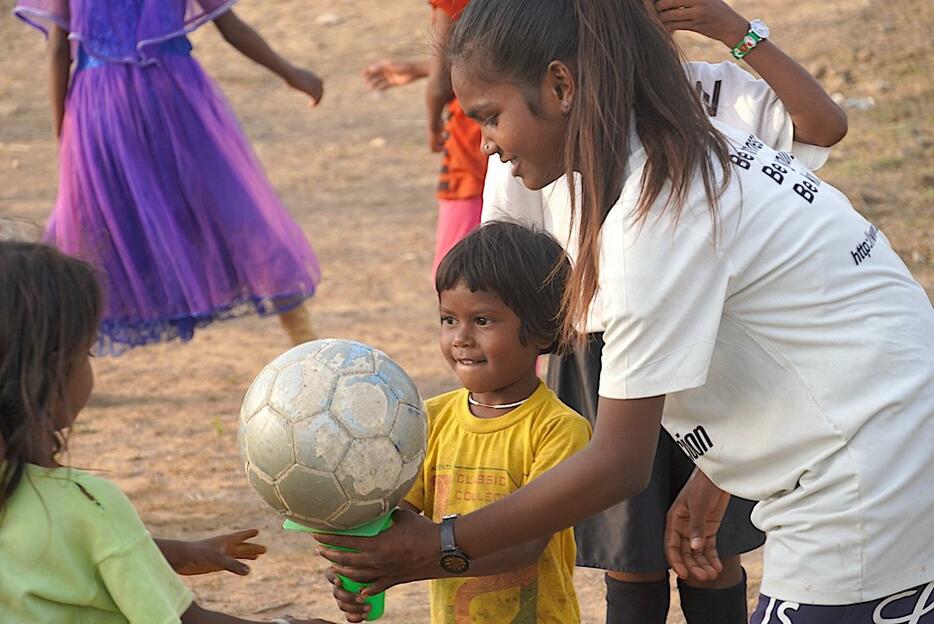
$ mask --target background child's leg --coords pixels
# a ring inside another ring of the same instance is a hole
[[[314,331],[310,314],[305,304],[299,304],[299,305],[278,315],[280,322],[288,334],[293,344],[296,345],[316,339],[317,337]]]

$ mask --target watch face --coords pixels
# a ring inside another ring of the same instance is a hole
[[[443,569],[448,572],[454,574],[461,574],[467,571],[469,567],[469,562],[467,558],[462,555],[456,554],[446,554],[441,557],[440,564]]]
[[[770,33],[768,26],[760,20],[756,19],[750,23],[750,30],[758,36],[763,39],[768,38]]]

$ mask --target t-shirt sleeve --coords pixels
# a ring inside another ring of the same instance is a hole
[[[700,386],[705,382],[718,331],[731,277],[731,268],[726,255],[729,245],[725,231],[718,232],[719,239],[715,245],[704,193],[693,192],[687,201],[677,222],[666,214],[659,217],[655,206],[645,222],[636,224],[630,216],[639,192],[639,183],[624,188],[624,196],[611,211],[602,229],[599,282],[605,331],[599,391],[600,396],[613,399],[629,399],[656,396]]]
[[[501,162],[498,156],[494,155],[489,158],[483,193],[483,205],[481,221],[485,223],[492,221],[507,221],[520,223],[529,227],[544,228],[545,224],[541,191],[530,190],[517,178],[512,175],[511,164]]]
[[[129,622],[146,622],[154,624],[180,623],[180,617],[193,602],[193,595],[169,565],[150,536],[146,534],[120,551],[102,560],[97,567],[102,580],[113,600]]]
[[[575,413],[566,413],[548,421],[535,445],[535,453],[529,477],[530,481],[535,479],[582,449],[588,444],[591,436],[590,424],[581,416]]]
[[[128,621],[161,624],[177,623],[193,601],[193,595],[164,558],[130,502],[113,484],[99,479],[87,478],[81,481],[83,487],[98,503],[98,512],[102,516],[93,523],[99,529],[94,545],[94,555],[98,573],[111,598]]]
[[[794,141],[794,124],[782,101],[765,80],[758,79],[732,62],[715,63],[691,62],[686,64],[686,70],[708,114],[719,121],[741,131],[754,134],[771,147],[777,150],[790,152],[810,169],[817,170],[827,161],[831,149]]]

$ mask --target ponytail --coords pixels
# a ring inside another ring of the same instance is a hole
[[[584,324],[598,286],[600,229],[621,192],[629,156],[629,137],[634,125],[647,157],[641,180],[641,195],[632,215],[636,224],[644,221],[657,202],[663,201],[658,211],[671,210],[676,221],[696,175],[701,175],[713,224],[716,228],[719,196],[729,181],[729,155],[725,139],[712,126],[687,79],[679,49],[650,8],[641,0],[471,0],[454,29],[449,46],[449,58],[473,71],[494,72],[499,80],[509,79],[531,91],[540,85],[549,63],[557,59],[574,68],[577,95],[569,114],[564,156],[566,177],[573,190],[573,172],[581,172],[581,196],[571,193],[572,224],[579,219],[578,252],[562,302],[562,341],[566,347],[576,339],[575,328]],[[722,178],[717,185],[717,173],[723,171]]]

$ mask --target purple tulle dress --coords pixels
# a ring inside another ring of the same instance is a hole
[[[177,338],[189,340],[197,326],[251,312],[267,314],[287,311],[312,295],[320,277],[317,259],[298,225],[290,218],[265,176],[225,99],[191,56],[187,33],[229,9],[235,0],[19,0],[15,14],[44,32],[53,24],[69,32],[77,55],[61,136],[59,193],[46,233],[47,240],[66,253],[89,260],[101,270],[107,300],[101,326],[99,351],[115,354],[128,347]]]

